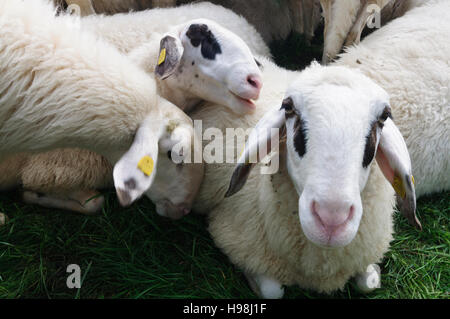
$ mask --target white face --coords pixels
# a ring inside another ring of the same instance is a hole
[[[213,22],[205,19],[198,19],[177,27],[161,41],[161,49],[166,48],[167,60],[156,68],[156,74],[162,78],[170,88],[177,88],[186,93],[183,99],[187,101],[190,97],[197,101],[204,100],[227,106],[233,111],[239,114],[251,113],[255,108],[254,100],[258,99],[262,87],[261,72],[255,59],[250,50],[243,40],[233,33]],[[178,105],[179,101],[173,102]]]
[[[203,179],[204,169],[203,164],[189,164],[185,163],[175,164],[171,158],[170,151],[165,154],[160,153],[158,163],[158,172],[151,187],[146,193],[156,206],[156,210],[159,215],[173,219],[179,219],[190,213],[193,202]]]
[[[377,101],[373,100],[373,90],[370,94],[350,88],[331,84],[309,87],[306,95],[301,88],[301,84],[295,85],[287,92],[282,108],[285,110],[286,118],[287,150],[287,168],[299,195],[299,215],[302,229],[309,240],[323,247],[336,247],[348,245],[356,235],[363,212],[360,194],[365,187],[368,177],[370,165],[374,158],[382,129],[383,123],[390,111],[387,101],[387,96],[381,88],[379,94],[383,99]]]

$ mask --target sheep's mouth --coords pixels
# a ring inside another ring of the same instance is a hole
[[[244,98],[230,91],[231,94],[238,100],[247,107],[252,110],[256,109],[256,107],[255,103],[253,99],[250,99]]]

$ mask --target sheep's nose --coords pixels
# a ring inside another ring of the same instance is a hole
[[[262,81],[260,77],[261,76],[253,75],[249,75],[247,78],[247,82],[253,87],[259,90],[262,88]]]
[[[311,205],[311,209],[312,213],[316,220],[324,229],[328,236],[336,235],[336,231],[346,225],[353,217],[355,209],[354,205],[348,202],[344,201],[317,201],[313,200]]]

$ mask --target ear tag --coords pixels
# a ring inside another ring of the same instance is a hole
[[[158,61],[158,66],[162,64],[162,62],[163,64],[166,58],[166,50],[167,49],[163,48],[160,53]]]
[[[415,182],[414,177],[415,176],[411,175],[411,179],[414,186],[415,186]]]
[[[154,167],[154,163],[153,159],[149,156],[145,156],[139,161],[138,166],[138,167],[146,176],[150,176],[152,174]]]
[[[404,187],[403,182],[398,176],[395,176],[393,181],[392,185],[395,191],[401,198],[405,198],[406,192]]]

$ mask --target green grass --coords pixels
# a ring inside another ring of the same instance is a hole
[[[202,216],[190,215],[179,221],[174,222],[158,216],[150,200],[144,199],[127,209],[120,208],[114,194],[111,190],[106,196],[106,203],[101,215],[87,217],[71,213],[22,204],[17,193],[0,194],[0,212],[6,213],[10,219],[6,226],[0,227],[0,298],[242,298],[255,298],[241,271],[234,267],[214,244],[206,230],[206,221]],[[418,213],[424,229],[420,233],[409,226],[401,216],[395,215],[395,239],[382,264],[382,288],[368,295],[360,294],[351,280],[343,291],[330,296],[336,298],[450,298],[450,235],[449,228],[450,206],[450,192],[418,200]],[[277,42],[271,48],[278,64],[293,69],[301,69],[314,58],[320,60],[321,44],[316,39],[309,45],[301,36],[291,35],[287,42]],[[66,285],[67,276],[66,269],[69,264],[77,264],[81,266],[83,282],[80,290],[69,290]],[[287,287],[285,298],[327,298],[331,297],[294,287]]]
[[[155,214],[153,204],[146,199],[127,209],[120,208],[112,192],[107,194],[106,204],[102,214],[90,217],[17,203],[16,193],[0,194],[0,210],[8,215],[10,219],[6,226],[0,227],[0,298],[220,298],[255,298],[244,277],[214,245],[206,229],[206,221],[202,216],[190,215],[179,221],[170,221]],[[401,216],[396,216],[396,233],[391,250],[386,256],[382,264],[382,288],[371,294],[365,295],[359,293],[351,281],[343,291],[332,294],[332,298],[449,298],[450,274],[449,192],[418,200],[418,214],[425,231],[418,232],[407,224]],[[66,288],[66,269],[69,264],[81,265],[83,282],[80,290]],[[286,298],[330,298],[298,287],[287,287]]]

